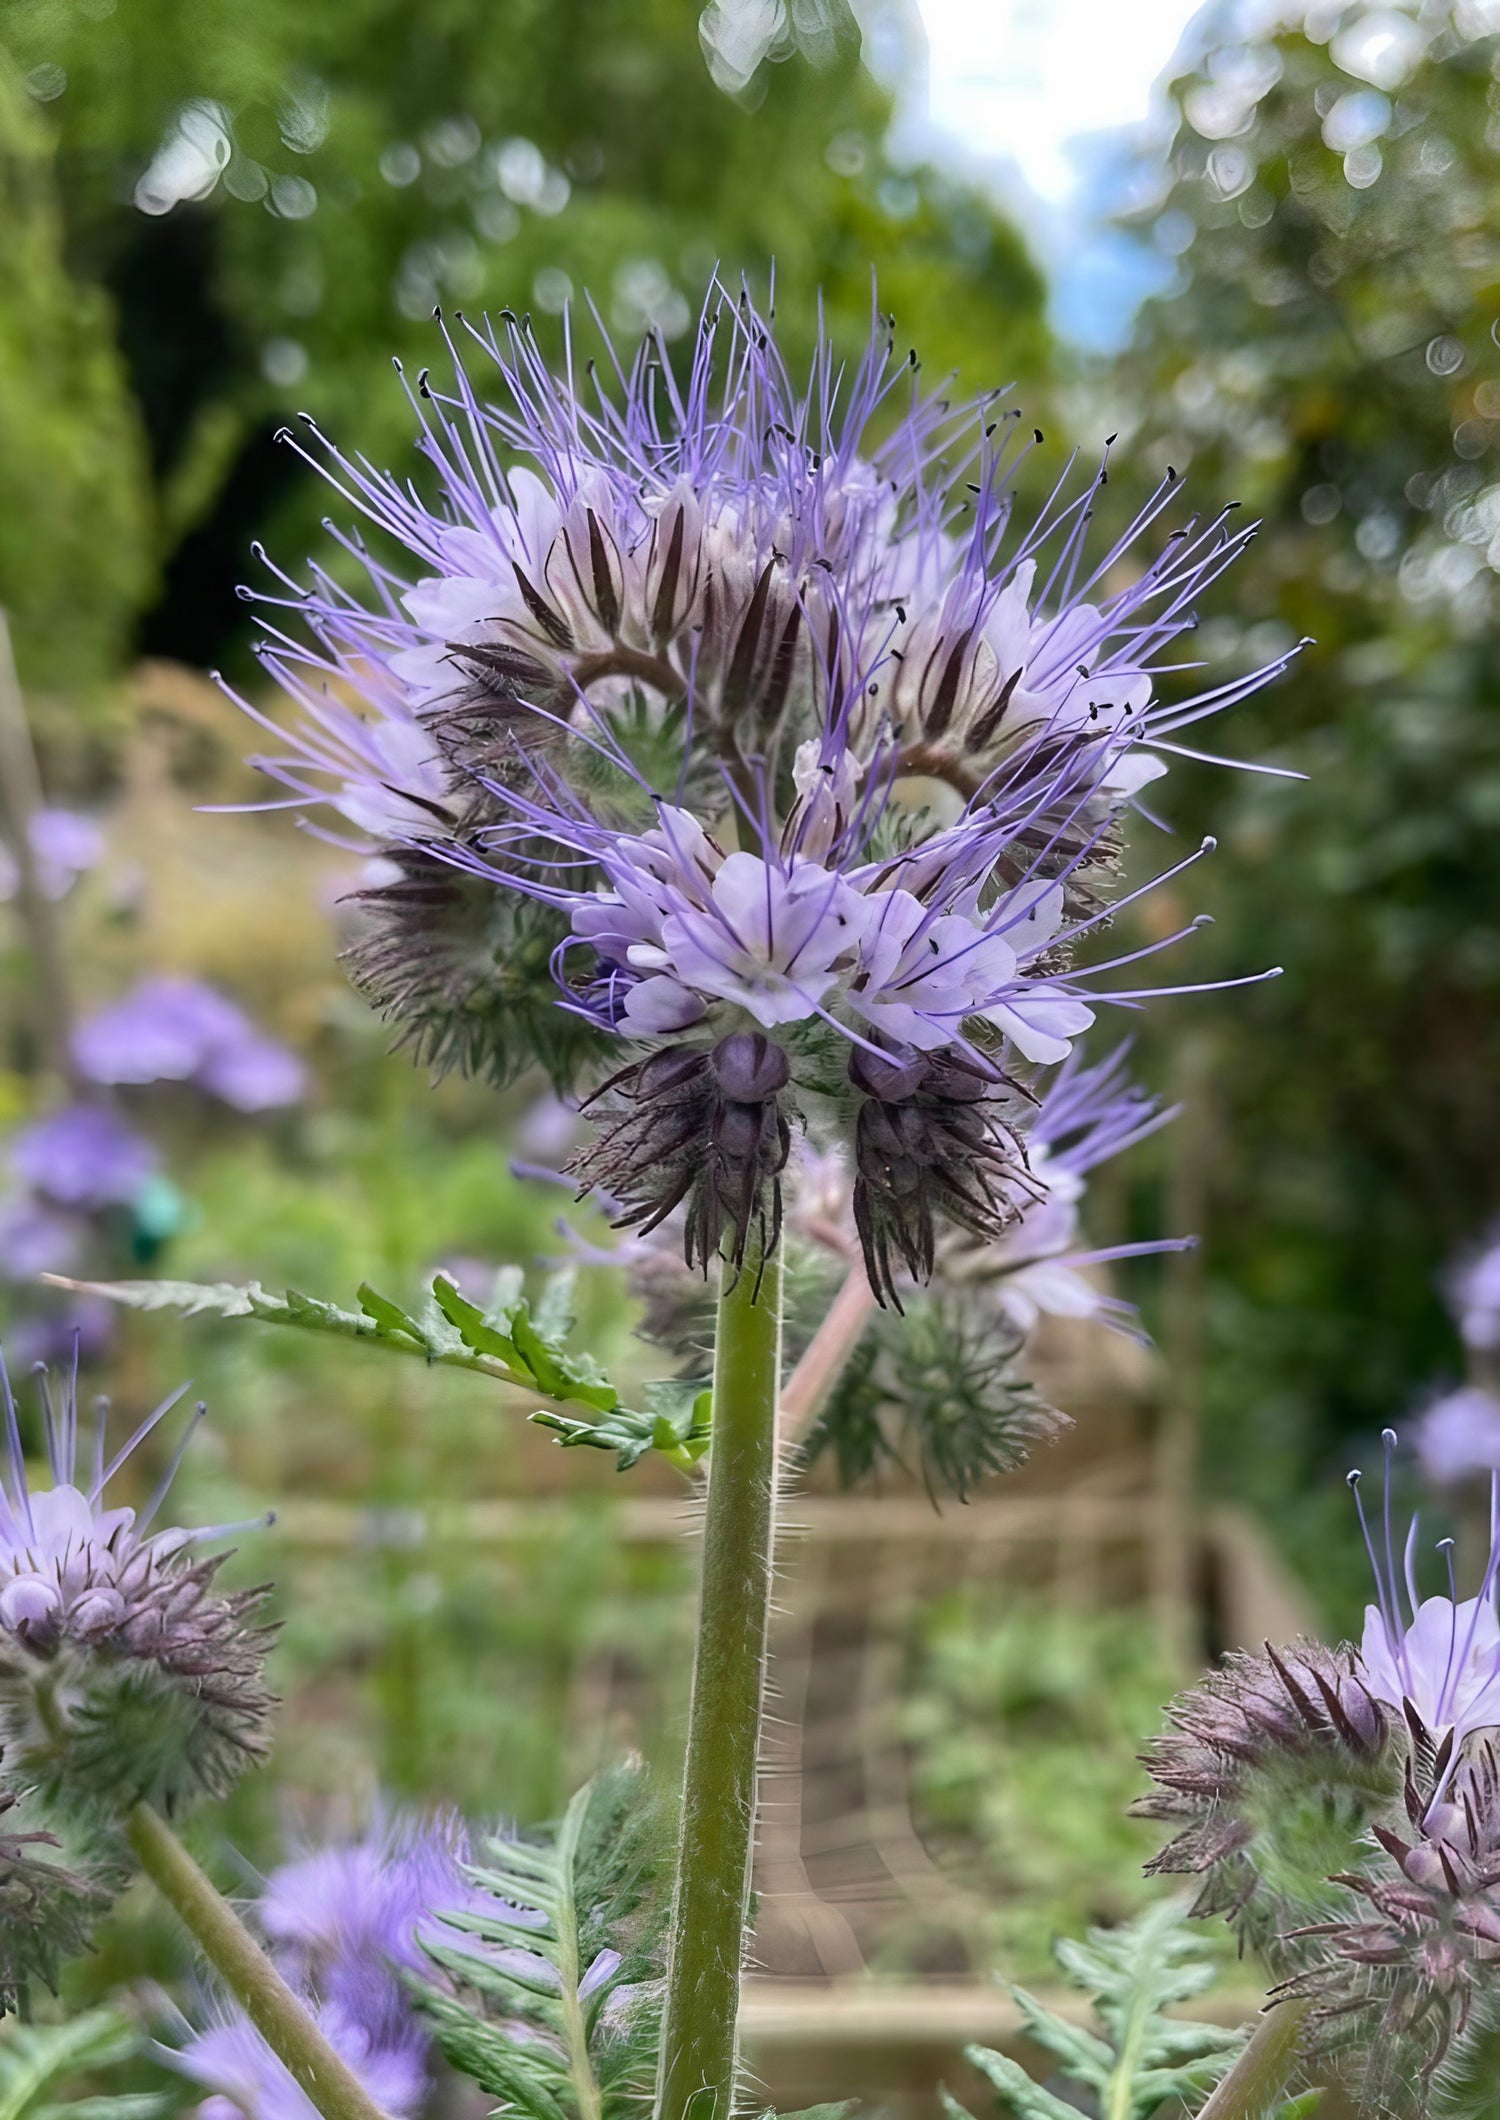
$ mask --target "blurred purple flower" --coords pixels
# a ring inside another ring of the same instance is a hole
[[[86,1231],[80,1221],[37,1199],[32,1193],[18,1191],[0,1201],[0,1275],[17,1282],[29,1282],[46,1273],[65,1273],[76,1264]]]
[[[13,1136],[8,1153],[13,1171],[38,1194],[61,1205],[89,1209],[130,1202],[157,1167],[156,1150],[114,1113],[98,1105],[74,1104],[29,1125]]]
[[[1479,1385],[1468,1385],[1448,1394],[1429,1406],[1420,1418],[1414,1436],[1416,1454],[1428,1479],[1438,1485],[1449,1485],[1474,1476],[1500,1471],[1500,1397]]]
[[[447,1912],[494,1912],[494,1900],[469,1886],[462,1871],[468,1843],[462,1823],[450,1815],[385,1819],[360,1839],[316,1849],[277,1867],[266,1880],[256,1911],[258,1923],[283,1974],[380,2105],[402,2120],[420,2105],[427,2089],[431,2048],[425,2026],[414,2010],[402,1974],[437,1975],[421,1944],[424,1935],[439,1937],[438,1917]],[[199,2108],[204,2120],[308,2120],[313,2109],[248,2022],[236,2017],[219,2022],[165,2058],[217,2094]]]
[[[201,981],[154,976],[143,981],[129,996],[89,1017],[74,1034],[74,1056],[80,1068],[92,1081],[116,1085],[189,1080],[242,1110],[257,1111],[295,1102],[305,1088],[305,1068],[296,1056],[261,1033],[238,1007]]]
[[[258,1908],[260,1924],[287,1974],[362,2024],[376,2042],[393,2042],[413,2020],[400,1972],[430,1970],[419,1936],[443,1911],[487,1909],[490,1900],[468,1887],[461,1866],[468,1856],[463,1824],[450,1816],[382,1822],[360,1840],[322,1848],[278,1867],[267,1880]]]
[[[222,1046],[210,1055],[196,1075],[197,1085],[240,1111],[251,1113],[288,1106],[298,1101],[306,1086],[306,1069],[294,1052],[270,1039],[253,1034],[237,1044]]]
[[[1500,1242],[1492,1242],[1486,1250],[1466,1264],[1454,1277],[1452,1289],[1453,1303],[1465,1344],[1479,1354],[1500,1354]]]
[[[85,1296],[67,1302],[61,1309],[45,1308],[14,1319],[7,1330],[6,1345],[17,1368],[33,1368],[39,1364],[52,1368],[71,1365],[75,1358],[84,1366],[102,1357],[114,1342],[120,1312],[105,1298]],[[61,1266],[41,1270],[63,1271]]]
[[[79,875],[96,866],[104,854],[104,835],[95,820],[62,808],[48,807],[37,810],[30,820],[29,836],[42,891],[52,900],[64,897]],[[19,887],[19,873],[13,853],[0,844],[0,900],[12,900]]]
[[[236,2017],[212,2026],[177,2048],[161,2049],[162,2058],[212,2094],[197,2108],[201,2120],[318,2120],[317,2109],[247,2019]],[[382,2110],[404,2120],[419,2109],[428,2085],[426,2044],[416,2035],[397,2046],[377,2046],[361,2025],[332,2008],[313,2009],[319,2026]]]

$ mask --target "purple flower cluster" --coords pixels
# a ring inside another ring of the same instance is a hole
[[[862,358],[846,369],[820,341],[805,383],[795,383],[765,319],[715,288],[681,381],[654,340],[606,384],[548,372],[525,325],[469,329],[484,395],[455,353],[451,395],[421,379],[413,397],[437,502],[317,441],[319,468],[381,535],[380,552],[343,540],[367,577],[361,594],[322,570],[269,603],[300,615],[302,632],[277,619],[262,658],[301,716],[259,762],[299,808],[319,807],[396,865],[400,879],[365,894],[371,933],[352,960],[364,986],[433,1052],[468,1052],[486,989],[520,956],[514,923],[528,907],[562,1007],[623,1051],[575,1173],[647,1226],[685,1202],[692,1260],[774,1243],[791,1128],[826,1104],[855,1145],[860,1233],[874,1286],[932,1268],[934,1215],[990,1239],[1015,1219],[1009,1188],[1025,1170],[1026,1071],[1064,1061],[1101,1002],[1132,1007],[1153,990],[1097,984],[1165,942],[1082,968],[1077,955],[1110,911],[1122,813],[1197,723],[1265,682],[1285,660],[1166,703],[1157,685],[1204,592],[1246,544],[1224,515],[1156,536],[1174,481],[1091,555],[1088,530],[1108,474],[1061,479],[1035,523],[1017,522],[1013,476],[1032,444],[994,397],[959,406],[926,392],[879,315]],[[415,579],[388,563],[392,541],[409,555]]]
[[[81,1072],[92,1082],[114,1086],[187,1081],[244,1112],[257,1112],[296,1103],[305,1088],[305,1068],[293,1053],[258,1030],[240,1009],[202,982],[182,978],[150,977],[141,982],[126,998],[93,1014],[80,1025],[74,1036],[74,1058]]]
[[[11,1181],[0,1195],[0,1277],[27,1284],[48,1273],[66,1274],[78,1270],[101,1218],[135,1206],[153,1180],[159,1162],[154,1148],[104,1105],[78,1102],[26,1124],[10,1137],[6,1152]],[[82,1335],[86,1355],[101,1349],[111,1334],[111,1312],[99,1299],[83,1297],[70,1304],[61,1319],[39,1313],[12,1323],[9,1335],[13,1353],[44,1360],[68,1354],[74,1331]]]
[[[218,1593],[214,1581],[223,1556],[200,1557],[198,1548],[241,1526],[151,1529],[205,1407],[200,1403],[144,1512],[106,1500],[115,1474],[184,1397],[186,1385],[164,1399],[106,1463],[107,1401],[100,1400],[91,1437],[82,1434],[75,1363],[56,1388],[42,1369],[39,1384],[50,1485],[37,1487],[28,1472],[10,1380],[0,1358],[0,1414],[7,1440],[0,1467],[0,1746],[23,1771],[37,1758],[68,1794],[105,1794],[128,1803],[144,1796],[172,1808],[195,1793],[223,1794],[246,1765],[264,1755],[271,1702],[262,1680],[267,1634],[249,1622],[265,1592]],[[149,1729],[139,1748],[119,1742],[114,1704],[128,1696],[143,1703]]]
[[[254,1912],[279,1968],[381,2108],[401,2120],[418,2110],[429,2087],[433,2050],[402,1976],[409,1973],[435,1974],[421,1944],[447,1912],[481,1911],[492,1903],[466,1883],[467,1841],[456,1819],[399,1817],[381,1823],[363,1838],[314,1850],[275,1869],[266,1880]],[[225,2017],[165,2057],[211,2094],[199,2108],[201,2120],[313,2120],[314,2108],[253,2027],[238,2015]]]

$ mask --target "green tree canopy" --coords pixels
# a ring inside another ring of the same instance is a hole
[[[714,87],[700,47],[695,0],[553,0],[354,0],[322,10],[291,0],[123,0],[112,9],[60,0],[16,0],[3,33],[56,142],[74,271],[114,292],[123,352],[150,438],[156,557],[166,572],[162,604],[145,622],[146,645],[209,662],[245,640],[245,614],[231,596],[256,533],[292,562],[313,542],[326,496],[269,437],[291,410],[307,408],[346,446],[401,462],[409,445],[411,414],[389,370],[393,353],[417,367],[442,358],[432,307],[529,310],[555,334],[564,300],[592,293],[610,327],[629,339],[653,323],[683,346],[713,266],[765,280],[774,262],[781,330],[793,346],[810,344],[820,293],[836,328],[857,339],[868,327],[872,280],[931,371],[958,367],[970,388],[1038,375],[1046,358],[1041,279],[1018,237],[984,200],[927,169],[895,170],[883,153],[891,101],[847,46],[821,71],[799,58],[766,67],[738,100]]]
[[[1471,35],[1461,6],[1411,17],[1326,10],[1320,25],[1246,44],[1224,27],[1173,91],[1180,119],[1163,190],[1140,220],[1179,262],[1176,286],[1148,305],[1109,396],[1133,407],[1138,458],[1184,470],[1200,506],[1238,493],[1265,529],[1224,589],[1247,666],[1302,635],[1314,639],[1287,679],[1207,740],[1307,771],[1306,786],[1205,774],[1174,787],[1173,823],[1222,830],[1226,843],[1201,884],[1220,924],[1204,958],[1226,974],[1280,961],[1287,975],[1214,1011],[1212,1085],[1218,1117],[1209,1169],[1210,1379],[1221,1467],[1266,1494],[1402,1415],[1460,1357],[1435,1286],[1442,1267],[1500,1211],[1500,904],[1493,853],[1500,816],[1500,657],[1494,634],[1500,561],[1500,362],[1492,332],[1500,306],[1500,38]]]

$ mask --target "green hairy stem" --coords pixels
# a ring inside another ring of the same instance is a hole
[[[1299,1998],[1277,2003],[1263,2013],[1249,2041],[1200,2112],[1198,2120],[1260,2120],[1274,2109],[1287,2087],[1311,2003]]]
[[[175,1911],[205,1957],[324,2120],[386,2120],[386,2116],[323,2036],[272,1962],[153,1807],[137,1803],[124,1822],[130,1844],[144,1872]]]
[[[780,1261],[763,1261],[748,1259],[740,1273],[725,1263],[719,1304],[712,1402],[712,1432],[698,1621],[657,2102],[657,2120],[705,2120],[709,2111],[729,2120],[736,2064],[736,2024],[756,1801],[756,1780],[774,1544],[777,1459],[776,1418],[780,1363]]]

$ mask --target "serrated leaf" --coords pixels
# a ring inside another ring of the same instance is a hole
[[[1202,1992],[1216,1970],[1186,1926],[1184,1904],[1164,1901],[1114,1930],[1092,1929],[1085,1941],[1066,1939],[1055,1945],[1056,1955],[1073,1984],[1091,1996],[1100,2030],[1081,2030],[1022,1989],[1012,1988],[1030,2035],[1056,2057],[1065,2076],[1087,2088],[1112,2120],[1145,2120],[1178,2101],[1194,2102],[1225,2073],[1243,2041],[1243,2033],[1166,2016],[1165,2011]],[[1062,2120],[1078,2110],[1035,2083],[1014,2060],[973,2047],[967,2057],[993,2082],[1005,2109],[1018,2120]]]
[[[655,2079],[658,1984],[666,1912],[665,1861],[649,1820],[644,1770],[634,1761],[600,1776],[576,1795],[559,1825],[541,1839],[490,1838],[465,1870],[471,1885],[489,1896],[493,1912],[473,1908],[440,1919],[448,1935],[424,1937],[426,1953],[452,1980],[454,1993],[415,1983],[416,1998],[448,2060],[490,2090],[517,2101],[519,2083],[526,2086],[522,2109],[535,2119],[543,2105],[579,2120],[581,2106],[605,2120],[638,2120],[641,2093]]]
[[[545,1281],[533,1310],[533,1322],[540,1337],[555,1350],[563,1349],[575,1328],[574,1297],[576,1274],[570,1266],[550,1274]]]
[[[13,2023],[0,2039],[0,2120],[39,2120],[44,2098],[54,2113],[72,2110],[67,2104],[59,2105],[55,2094],[66,2079],[116,2064],[130,2057],[137,2048],[137,2034],[127,2020],[115,2009],[101,2008],[79,2016],[64,2024],[39,2026]],[[89,2101],[97,2107],[122,2101]]]
[[[413,1340],[420,1346],[425,1344],[424,1334],[421,1326],[404,1312],[399,1305],[382,1295],[368,1283],[361,1283],[357,1292],[361,1310],[375,1324],[378,1334],[403,1334]]]
[[[1025,1990],[1012,1984],[1011,1992],[1021,2010],[1031,2036],[1061,2061],[1074,2079],[1099,2090],[1106,2083],[1115,2063],[1114,2049],[1102,2039],[1056,2015]]]
[[[526,1417],[553,1432],[564,1446],[612,1451],[622,1472],[656,1449],[681,1469],[690,1469],[707,1447],[706,1395],[700,1395],[699,1410],[667,1429],[659,1424],[656,1409],[639,1413],[623,1405],[617,1388],[589,1354],[570,1351],[561,1339],[571,1314],[565,1285],[544,1292],[545,1326],[538,1323],[520,1289],[520,1269],[508,1269],[496,1280],[504,1301],[483,1312],[448,1277],[439,1275],[418,1318],[366,1283],[359,1286],[359,1310],[349,1310],[292,1288],[276,1294],[258,1284],[200,1284],[172,1281],[88,1282],[46,1275],[50,1283],[147,1313],[172,1312],[183,1316],[254,1320],[363,1342],[369,1346],[481,1374],[546,1401]]]
[[[965,2059],[992,2083],[1018,2120],[1078,2120],[1078,2109],[1034,2082],[1021,2065],[1008,2057],[988,2049],[971,2045],[964,2048]]]
[[[508,1333],[489,1320],[484,1311],[465,1297],[455,1283],[440,1273],[433,1281],[433,1296],[442,1314],[459,1334],[465,1346],[476,1353],[489,1356],[504,1363],[525,1383],[535,1383],[535,1378]]]

